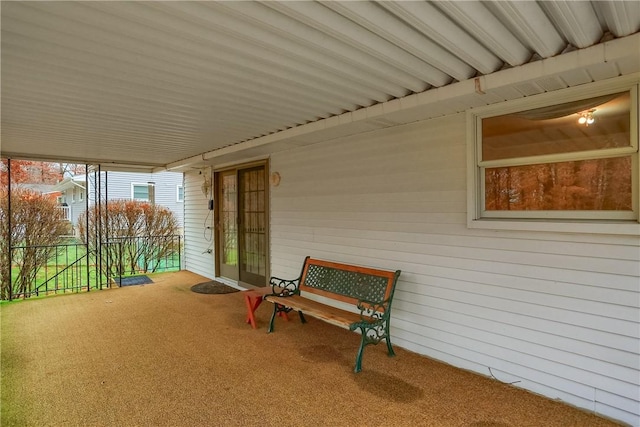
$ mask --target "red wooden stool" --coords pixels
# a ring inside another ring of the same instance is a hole
[[[252,328],[256,330],[256,323],[254,315],[255,312],[262,302],[263,296],[272,293],[271,287],[264,287],[266,288],[244,291],[244,297],[247,309],[247,316],[246,323],[251,324]],[[287,321],[289,320],[286,312],[281,312],[278,314]]]

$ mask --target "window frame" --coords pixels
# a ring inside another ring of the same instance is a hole
[[[182,184],[178,184],[176,187],[176,202],[179,203],[183,203],[184,201],[184,187]],[[182,197],[180,197],[180,189],[182,189]]]
[[[580,232],[640,235],[640,172],[640,154],[638,149],[639,95],[638,73],[631,76],[565,89],[469,110],[467,114],[467,170],[468,174],[467,193],[467,224],[470,228]],[[485,161],[481,161],[482,145],[482,120],[486,118],[571,102],[579,100],[628,91],[631,98],[630,125],[630,146],[608,149],[604,155],[602,150],[596,150]],[[483,171],[487,168],[550,163],[615,157],[632,156],[632,212],[600,211],[486,211],[484,207],[485,175]]]
[[[150,201],[149,196],[148,189],[149,184],[147,183],[131,182],[131,200],[144,202],[148,202]],[[134,187],[136,186],[143,187],[147,187],[147,199],[135,198],[135,194]]]

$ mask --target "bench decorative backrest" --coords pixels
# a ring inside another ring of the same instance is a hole
[[[362,300],[374,303],[381,303],[392,298],[399,271],[388,271],[350,265],[314,259],[307,257],[304,265],[299,289],[304,292],[308,292],[352,304],[357,305],[358,301]]]

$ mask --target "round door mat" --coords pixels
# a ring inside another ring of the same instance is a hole
[[[238,292],[239,290],[216,281],[209,281],[207,282],[200,283],[191,287],[191,291],[198,293],[207,294],[225,294],[229,293]]]

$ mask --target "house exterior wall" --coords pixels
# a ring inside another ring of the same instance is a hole
[[[73,187],[63,192],[63,196],[65,197],[65,201],[70,209],[70,220],[72,224],[77,225],[80,214],[86,210],[86,201],[85,199],[87,195],[85,190],[77,186]],[[82,200],[80,200],[80,195],[81,191],[83,193]]]
[[[561,229],[556,221],[546,230],[468,228],[468,141],[471,136],[465,112],[431,119],[290,148],[270,155],[269,171],[280,173],[280,184],[270,188],[270,269],[272,276],[297,278],[305,255],[380,268],[402,269],[392,313],[392,342],[404,348],[560,400],[633,425],[640,425],[640,237],[636,234],[608,234],[599,229]],[[186,178],[187,269],[211,277],[215,275],[211,243],[203,238],[205,224],[212,224],[201,189],[202,177],[193,171]],[[637,116],[631,128],[637,133]]]
[[[297,277],[305,255],[375,267],[402,270],[392,313],[392,342],[402,347],[549,396],[635,425],[639,425],[640,340],[639,319],[640,248],[638,236],[624,236],[468,229],[466,220],[466,115],[461,114],[370,132],[273,154],[270,167],[282,177],[280,185],[271,189],[271,273],[278,277]]]
[[[132,183],[141,184],[146,184],[149,182],[155,182],[155,203],[167,207],[173,211],[181,228],[184,223],[184,202],[177,202],[177,186],[182,184],[183,179],[181,174],[172,172],[141,173],[123,172],[108,172],[107,175],[108,200],[123,199],[131,200],[132,196]],[[104,184],[104,171],[102,174]]]
[[[209,194],[203,194],[202,187],[204,179],[204,174],[210,174],[209,169],[201,171],[186,172],[184,176],[185,191],[184,236],[185,269],[209,278],[215,278],[215,272],[213,230],[213,211],[208,210]]]

